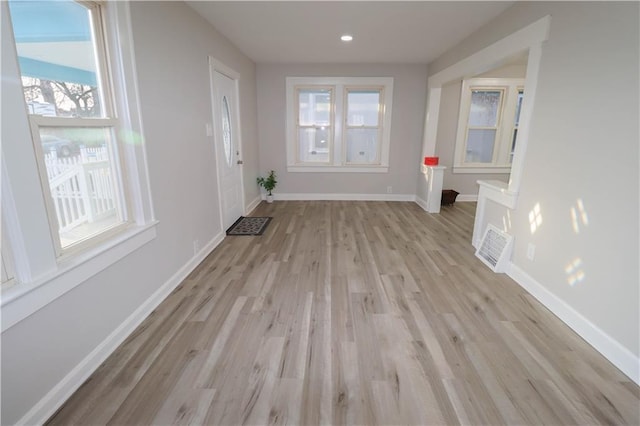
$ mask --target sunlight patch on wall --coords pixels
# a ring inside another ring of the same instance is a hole
[[[581,257],[577,257],[574,259],[565,266],[565,272],[567,276],[567,281],[570,286],[573,286],[583,281],[585,277],[585,274],[583,268],[583,263]]]
[[[583,200],[579,198],[576,202],[576,207],[571,207],[570,211],[571,215],[572,224],[573,230],[576,234],[580,234],[580,226],[584,227],[588,226],[589,222],[588,215],[584,206]]]
[[[534,234],[541,225],[543,220],[541,213],[541,208],[539,203],[536,203],[533,209],[529,213],[529,218],[531,234]]]

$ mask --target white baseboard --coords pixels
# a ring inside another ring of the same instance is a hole
[[[249,215],[260,203],[262,200],[262,199],[261,195],[259,195],[255,198],[246,206],[245,211],[245,215]]]
[[[592,346],[626,375],[637,384],[640,384],[640,359],[628,349],[591,322],[564,301],[554,294],[517,266],[511,263],[508,269],[507,274],[522,287]]]
[[[457,203],[458,202],[477,202],[478,198],[478,194],[459,194],[456,198]]]
[[[426,212],[428,212],[427,203],[424,199],[421,198],[416,196],[415,202]]]
[[[225,233],[220,233],[210,241],[192,258],[156,291],[87,356],[79,363],[37,403],[16,423],[22,425],[29,425],[44,424],[59,408],[89,377],[142,322],[220,243],[225,237]]]
[[[349,201],[415,201],[416,197],[414,194],[352,194],[330,193],[274,193],[274,200],[300,201],[303,200],[326,200]]]

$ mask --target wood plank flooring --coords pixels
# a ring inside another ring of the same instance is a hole
[[[640,389],[507,276],[493,273],[474,257],[470,244],[475,203],[457,203],[436,215],[425,214],[415,203],[293,201],[259,205],[253,215],[274,217],[266,232],[261,237],[229,237],[163,302],[47,423],[51,425],[175,425],[190,424],[235,425],[398,424],[437,425],[640,424],[639,403]]]

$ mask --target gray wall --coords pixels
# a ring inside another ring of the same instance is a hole
[[[428,66],[431,73],[435,73],[546,15],[551,14],[550,38],[543,46],[536,101],[517,208],[511,215],[515,246],[513,263],[563,302],[636,356],[640,355],[639,302],[639,175],[638,171],[639,145],[639,3],[551,2],[528,2],[516,4],[495,20]],[[588,224],[579,223],[579,233],[573,230],[571,207],[577,208],[578,200],[582,200],[588,216]],[[572,286],[565,268],[577,258],[581,259],[584,279]],[[530,229],[528,214],[539,202],[544,223],[533,234]],[[526,253],[528,243],[536,244],[535,261],[527,260]]]
[[[160,287],[194,256],[192,240],[198,238],[203,246],[220,232],[213,139],[205,135],[205,123],[212,121],[207,56],[212,55],[241,74],[240,98],[245,167],[246,199],[251,200],[259,195],[255,184],[258,156],[257,149],[255,65],[192,10],[182,2],[133,2],[131,8],[139,88],[145,132],[151,186],[156,216],[159,221],[157,238],[2,333],[2,424],[14,424],[56,385]],[[13,141],[28,141],[30,137],[24,126],[15,126],[11,132],[3,130],[3,145]],[[21,192],[21,180],[12,180],[16,194]],[[5,76],[3,66],[3,77],[18,79],[17,75]],[[24,162],[23,168],[36,166]],[[13,104],[12,111],[21,111]],[[5,100],[3,91],[3,118]]]
[[[333,194],[386,194],[388,186],[392,186],[393,194],[402,194],[413,196],[416,192],[416,174],[419,169],[425,111],[427,68],[423,65],[328,64],[257,64],[258,103],[258,126],[260,130],[260,167],[264,172],[274,168],[279,178],[276,193]],[[306,76],[365,77],[394,77],[391,133],[390,165],[388,173],[286,173],[286,112],[285,79],[289,76],[302,77]]]

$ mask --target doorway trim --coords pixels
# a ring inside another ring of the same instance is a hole
[[[214,157],[216,161],[216,170],[220,224],[220,228],[224,233],[224,216],[222,198],[221,171],[218,165],[218,155],[216,135],[217,127],[221,125],[216,120],[218,109],[215,96],[214,75],[216,71],[228,77],[234,81],[234,94],[236,101],[233,107],[237,118],[237,127],[236,131],[237,139],[237,149],[240,153],[239,158],[243,158],[242,141],[240,106],[240,96],[239,87],[240,73],[229,67],[219,60],[212,56],[208,56],[210,85],[210,96],[212,108],[212,121],[213,125],[211,135],[213,138]],[[246,208],[246,204],[244,186],[243,166],[241,163],[240,168],[240,190],[241,210],[244,214]]]
[[[425,156],[435,156],[441,93],[443,85],[453,81],[472,77],[504,64],[509,57],[528,50],[528,59],[524,90],[527,95],[524,97],[521,111],[519,128],[508,187],[500,190],[501,194],[509,196],[511,208],[515,207],[520,186],[527,146],[529,138],[531,116],[534,107],[542,49],[542,44],[548,39],[551,20],[552,16],[548,15],[486,47],[428,78],[427,112],[425,119],[425,127],[423,143],[423,152]]]

